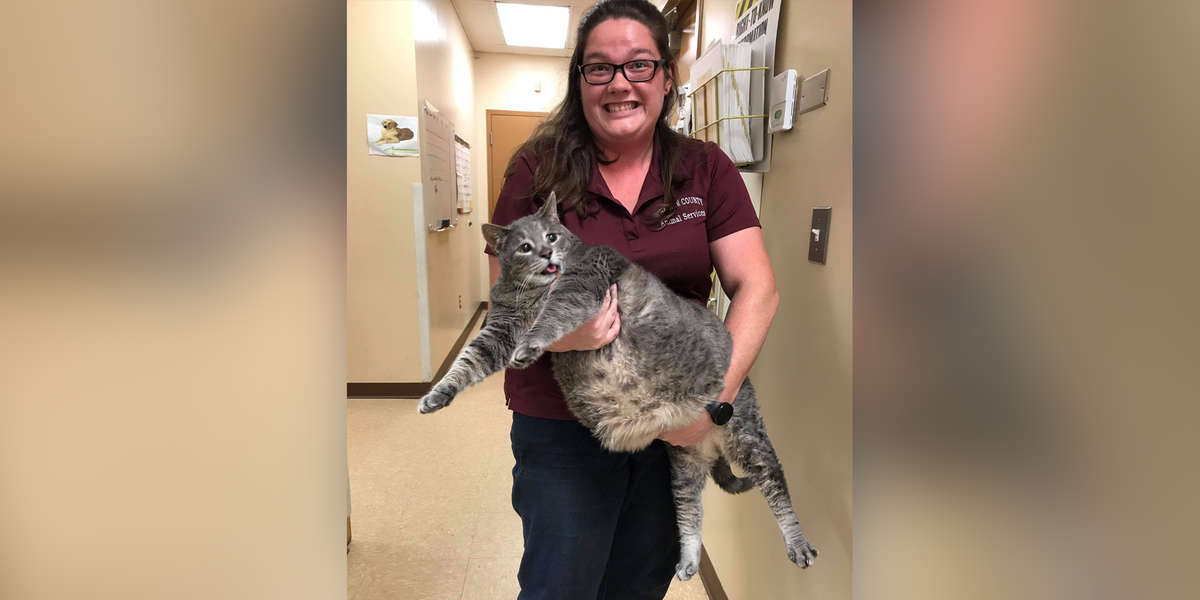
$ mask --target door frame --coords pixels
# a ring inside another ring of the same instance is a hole
[[[491,109],[485,109],[485,131],[487,151],[487,159],[488,199],[489,201],[487,219],[490,222],[494,208],[492,204],[492,198],[497,197],[499,190],[493,190],[493,180],[491,171],[493,158],[492,119],[492,115],[507,116],[533,116],[547,118],[550,113],[546,112],[537,112]]]

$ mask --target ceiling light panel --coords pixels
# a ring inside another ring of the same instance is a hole
[[[567,38],[569,17],[569,8],[564,6],[533,5],[497,2],[496,7],[505,41],[510,46],[548,48],[565,48]]]

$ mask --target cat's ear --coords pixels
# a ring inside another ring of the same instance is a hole
[[[504,241],[510,230],[508,228],[488,223],[482,223],[482,233],[488,245],[495,251],[499,253]]]
[[[559,222],[557,207],[556,195],[554,191],[551,191],[545,202],[539,210],[537,214],[540,218],[546,219],[556,223]]]

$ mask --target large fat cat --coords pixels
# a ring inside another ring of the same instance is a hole
[[[537,213],[520,219],[507,228],[484,223],[483,235],[498,254],[502,273],[491,291],[489,312],[484,328],[465,347],[446,374],[418,404],[424,414],[446,407],[461,390],[506,367],[523,368],[533,363],[551,344],[597,314],[609,285],[618,284],[621,332],[613,342],[597,350],[553,353],[554,374],[563,391],[569,410],[611,451],[636,451],[645,448],[666,430],[691,423],[722,391],[731,353],[732,340],[720,319],[702,306],[679,297],[654,276],[607,246],[587,246],[559,222],[553,193]],[[802,567],[810,566],[818,554],[804,536],[793,509],[780,463],[764,429],[753,387],[747,379],[737,394],[732,418],[693,447],[669,446],[681,552],[675,574],[686,581],[699,569],[701,544],[701,494],[708,473],[727,492],[738,493],[757,485],[781,528],[789,559]],[[740,465],[748,477],[734,477],[729,463]]]

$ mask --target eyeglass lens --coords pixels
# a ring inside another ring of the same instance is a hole
[[[617,70],[621,70],[628,81],[633,82],[640,82],[652,79],[656,72],[659,62],[651,60],[635,60],[619,65],[608,63],[592,63],[584,65],[582,69],[585,80],[593,84],[602,84],[610,82],[615,76]]]

